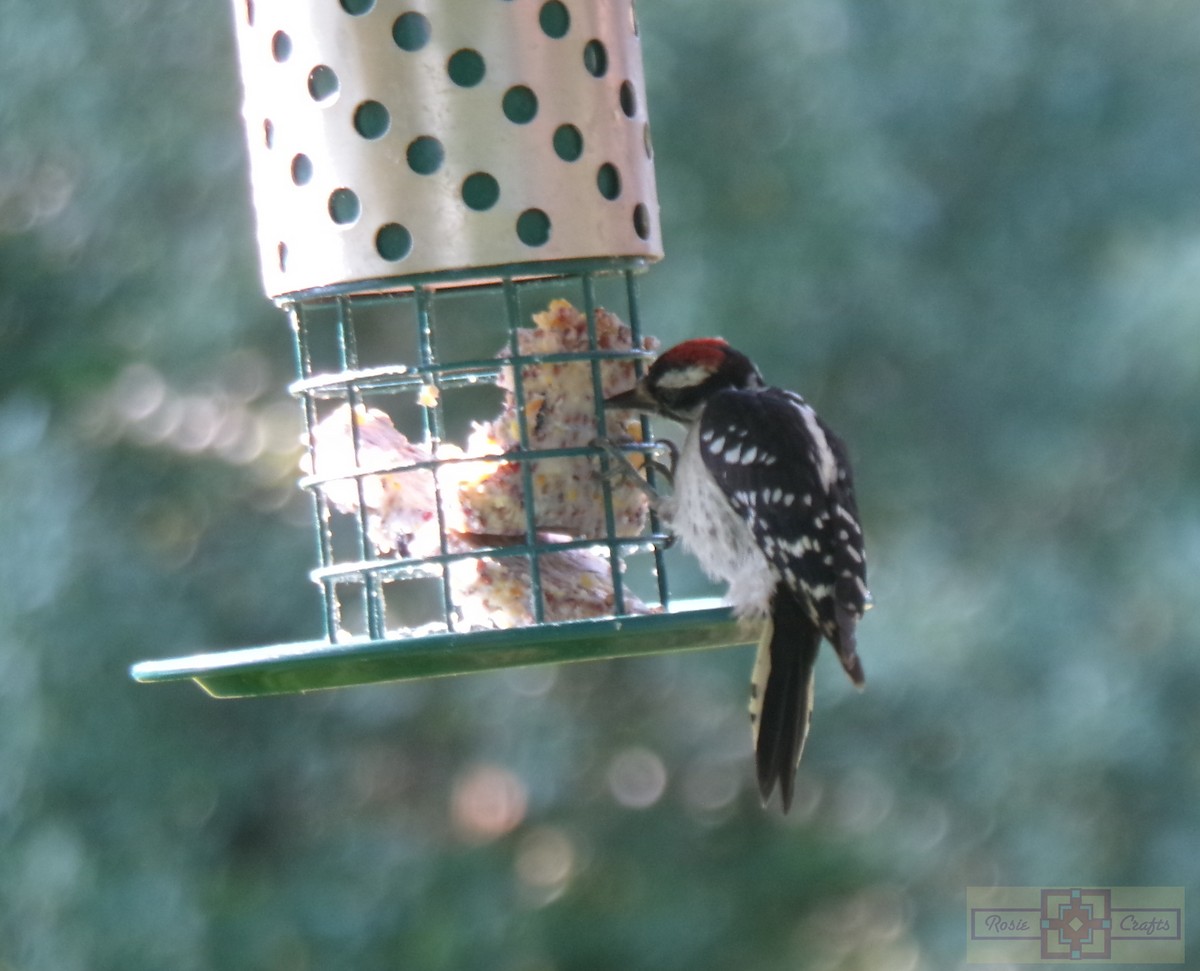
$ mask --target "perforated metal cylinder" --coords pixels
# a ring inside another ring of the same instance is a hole
[[[613,257],[650,261],[661,257],[661,237],[638,30],[630,0],[234,0],[264,289],[274,298],[330,289],[345,291],[383,289],[409,279],[485,275],[487,268],[522,265],[550,270],[564,261]]]

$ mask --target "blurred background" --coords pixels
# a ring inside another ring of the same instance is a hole
[[[0,0],[0,970],[259,969],[952,969],[964,966],[967,885],[1198,885],[1200,778],[1200,443],[1200,6],[1179,0],[945,3],[940,0],[645,0],[640,6],[667,258],[643,279],[644,325],[664,340],[723,333],[763,364],[768,380],[801,390],[853,447],[877,604],[860,631],[869,689],[856,695],[827,651],[819,663],[816,718],[790,817],[757,803],[745,711],[749,648],[548,668],[250,701],[212,701],[191,685],[135,686],[126,673],[134,660],[321,636],[307,503],[294,484],[299,408],[284,392],[292,366],[287,323],[259,291],[228,4],[222,0]]]

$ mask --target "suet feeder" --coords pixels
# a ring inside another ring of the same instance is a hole
[[[193,679],[216,697],[267,694],[552,662],[737,644],[748,639],[723,607],[672,599],[664,550],[670,541],[639,489],[609,473],[611,459],[595,440],[616,435],[653,484],[656,447],[644,420],[615,429],[600,400],[633,381],[652,349],[639,317],[637,275],[663,255],[638,28],[631,0],[237,0],[234,4],[262,275],[266,291],[289,316],[298,375],[290,389],[304,408],[306,457],[300,483],[312,496],[318,564],[311,574],[322,593],[326,630],[323,640],[139,663],[131,673],[142,682]]]

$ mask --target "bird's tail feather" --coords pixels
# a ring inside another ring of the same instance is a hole
[[[807,734],[812,710],[814,666],[822,634],[798,601],[785,590],[777,589],[772,611],[759,645],[752,677],[750,709],[755,741],[757,778],[762,799],[765,804],[778,782],[784,812],[788,811],[792,802],[796,772]]]
[[[865,674],[857,651],[856,638],[856,628],[858,616],[839,603],[835,608],[836,621],[835,628],[830,637],[831,642],[842,666],[856,687],[862,689],[865,685]]]

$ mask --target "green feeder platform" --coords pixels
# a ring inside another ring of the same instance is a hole
[[[325,626],[324,640],[140,662],[131,671],[138,682],[192,680],[216,697],[252,696],[560,662],[745,644],[755,637],[713,601],[672,599],[668,574],[670,536],[595,440],[613,435],[601,402],[615,372],[633,378],[653,354],[638,312],[637,277],[663,254],[638,31],[631,0],[491,3],[350,4],[333,0],[234,0],[264,289],[290,317],[298,375],[290,390],[303,406],[308,452],[301,485],[312,497]],[[652,486],[661,452],[644,418],[620,441]],[[576,323],[575,344],[539,344],[533,322],[554,317]],[[556,520],[554,502],[569,503],[589,524],[575,529]],[[559,374],[578,411],[547,396]],[[566,431],[557,439],[544,427],[558,419]],[[579,490],[595,499],[580,512]]]

